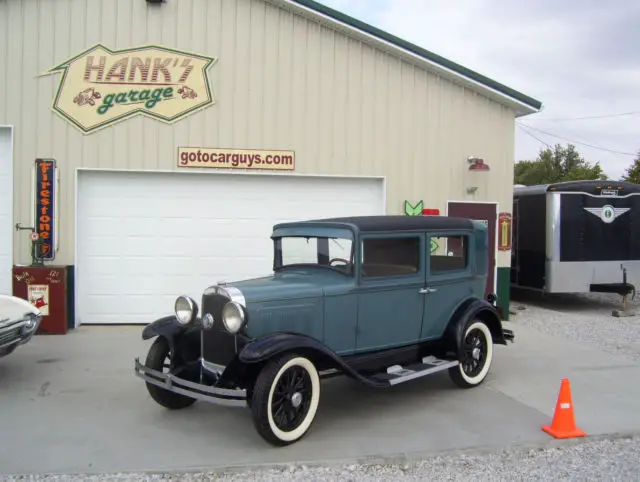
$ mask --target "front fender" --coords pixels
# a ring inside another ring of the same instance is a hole
[[[157,336],[163,336],[170,339],[186,331],[188,327],[179,323],[174,315],[170,315],[156,320],[145,327],[142,332],[142,339],[147,340]]]
[[[156,320],[145,327],[142,332],[142,339],[147,340],[159,336],[163,337],[168,341],[172,362],[176,357],[176,343],[182,341],[180,350],[188,349],[188,345],[187,341],[193,338],[185,335],[198,332],[201,325],[201,321],[199,317],[192,323],[186,326],[179,323],[174,315],[170,315]]]
[[[342,358],[321,342],[308,336],[292,333],[277,333],[275,334],[267,335],[249,342],[242,349],[238,355],[238,361],[246,365],[254,365],[263,363],[276,356],[288,352],[294,352],[309,357],[314,363],[319,364],[324,368],[335,368],[341,370],[347,375],[373,387],[383,387],[388,385],[379,383],[364,377],[344,362]]]

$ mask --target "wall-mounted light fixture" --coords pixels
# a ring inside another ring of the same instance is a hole
[[[478,188],[477,186],[472,186],[474,187],[468,187],[466,188],[466,192],[469,194],[473,194],[477,192]]]
[[[147,3],[152,4],[160,4],[165,2],[167,0],[146,0]]]
[[[468,170],[471,171],[489,171],[490,169],[489,165],[485,163],[483,159],[472,156],[469,156],[467,159],[469,166]]]

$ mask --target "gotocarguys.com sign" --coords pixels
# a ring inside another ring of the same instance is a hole
[[[214,103],[207,72],[217,59],[158,46],[142,46],[121,50],[113,50],[98,44],[53,68],[44,74],[62,73],[59,86],[53,104],[53,110],[87,134],[139,114],[154,118],[167,123],[171,123]]]
[[[243,149],[202,148],[187,147],[178,147],[178,167],[187,168],[219,168],[265,170],[282,170],[291,171],[295,170],[295,151],[288,151]]]

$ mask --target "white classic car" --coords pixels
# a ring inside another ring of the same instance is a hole
[[[33,336],[36,332],[42,319],[42,313],[35,307],[22,298],[9,295],[0,295],[0,357],[8,355],[14,351],[17,346],[27,343]]]

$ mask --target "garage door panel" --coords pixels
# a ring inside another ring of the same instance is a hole
[[[239,175],[102,172],[89,172],[79,174],[77,231],[78,239],[78,281],[77,315],[79,323],[145,323],[171,312],[176,295],[187,294],[199,300],[204,289],[215,282],[269,275],[272,269],[273,244],[270,236],[274,223],[321,217],[383,213],[383,189],[381,180],[316,178],[291,176],[247,176]]]

